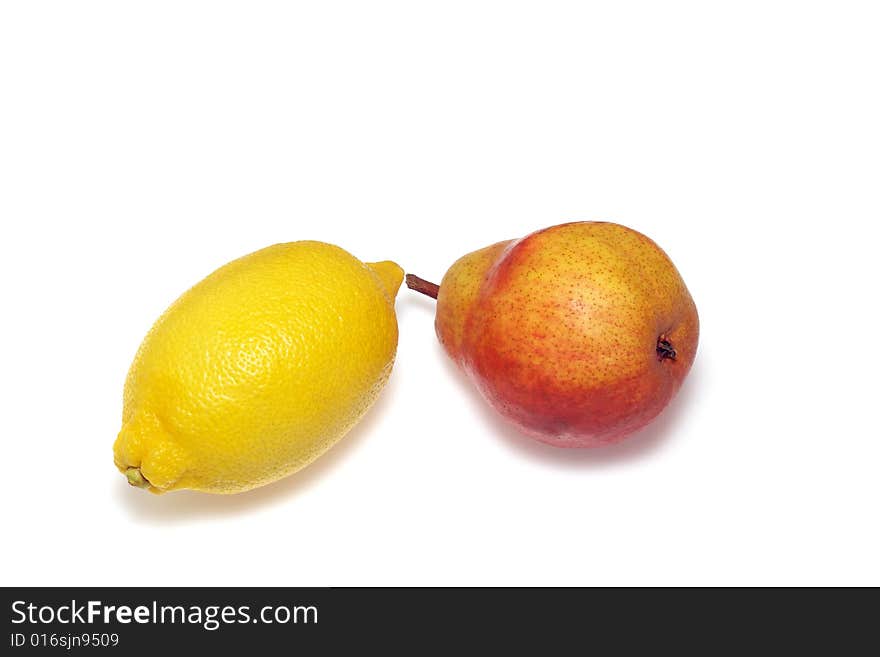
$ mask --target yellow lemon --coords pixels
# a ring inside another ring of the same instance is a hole
[[[323,454],[352,428],[372,405],[390,375],[399,336],[393,303],[404,273],[394,262],[363,263],[339,247],[313,240],[274,245],[226,264],[179,297],[157,321],[139,348],[125,383],[122,427],[114,445],[114,462],[131,484],[159,493],[185,488],[214,493],[236,493],[264,485],[299,470]]]

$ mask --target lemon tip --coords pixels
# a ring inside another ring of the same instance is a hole
[[[392,261],[382,261],[373,263],[367,263],[367,265],[379,278],[392,300],[396,296],[403,281],[404,275],[404,270],[396,263]]]

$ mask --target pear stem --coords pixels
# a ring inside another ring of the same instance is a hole
[[[413,290],[426,295],[432,298],[437,299],[439,291],[439,286],[412,274],[407,274],[405,278],[407,287]]]

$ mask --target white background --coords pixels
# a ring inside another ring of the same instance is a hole
[[[2,406],[2,584],[12,585],[880,584],[878,381],[877,226],[880,219],[880,25],[874,2],[756,2],[179,2],[4,2],[0,11],[0,163]],[[308,470],[262,490],[229,498],[179,492],[158,498],[129,487],[112,465],[111,446],[119,427],[122,384],[132,356],[151,323],[178,294],[224,262],[269,244],[308,238],[337,243],[364,260],[394,259],[409,271],[437,281],[456,257],[487,244],[572,219],[613,219],[653,236],[677,263],[701,311],[702,337],[696,365],[680,395],[653,426],[620,446],[596,451],[562,451],[532,442],[498,420],[446,359],[433,334],[433,302],[404,289],[397,300],[401,337],[393,379],[363,424]]]

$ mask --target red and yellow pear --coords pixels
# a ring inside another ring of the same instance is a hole
[[[464,370],[491,406],[525,433],[545,443],[562,447],[595,447],[617,442],[649,423],[663,410],[679,389],[696,356],[699,328],[697,309],[679,273],[665,252],[647,236],[621,225],[604,222],[575,222],[542,229],[521,239],[500,242],[459,258],[449,269],[438,287],[415,276],[407,276],[407,285],[437,299],[435,328],[445,352]]]

